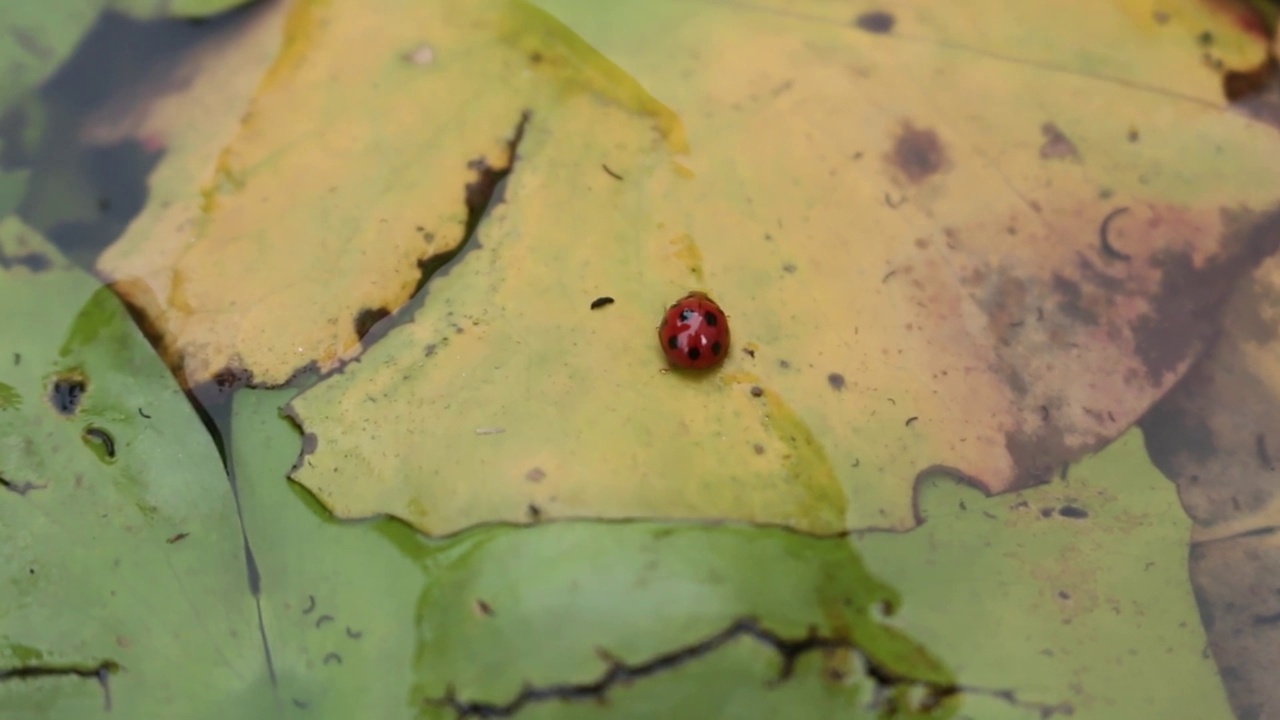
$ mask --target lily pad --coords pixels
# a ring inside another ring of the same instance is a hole
[[[682,152],[658,116],[581,92],[535,106],[510,176],[464,254],[428,285],[420,308],[351,364],[299,397],[291,408],[315,442],[295,476],[341,517],[394,513],[430,534],[449,534],[478,523],[565,518],[737,519],[820,532],[913,526],[912,489],[922,472],[947,468],[991,494],[1029,487],[1115,438],[1176,382],[1204,349],[1229,288],[1280,244],[1280,169],[1261,148],[1280,149],[1274,129],[1230,110],[1191,30],[1204,27],[1202,14],[1134,14],[1106,1],[1068,8],[1052,3],[1018,4],[1016,32],[1006,4],[901,4],[890,14],[837,15],[827,2],[790,6],[787,15],[712,3],[565,3],[527,10],[529,31],[510,40],[531,54],[526,75],[552,77],[559,66],[612,68],[678,115]],[[667,373],[653,330],[665,306],[691,287],[707,290],[727,310],[738,350],[709,378]],[[1266,39],[1214,15],[1226,58],[1245,64],[1264,58]],[[311,37],[313,58],[337,51],[339,35],[327,30]],[[239,307],[255,318],[297,319],[275,304]],[[1179,170],[1230,166],[1229,174]],[[617,302],[592,310],[600,295]]]
[[[1202,627],[1186,565],[1190,521],[1181,509],[1176,488],[1151,465],[1139,430],[1132,430],[1100,453],[1070,468],[1068,475],[1052,484],[989,499],[952,478],[933,474],[920,486],[921,525],[908,534],[868,532],[855,543],[873,573],[897,587],[908,601],[894,619],[952,667],[960,686],[1003,688],[1008,692],[994,699],[1042,718],[1179,717],[1227,720],[1234,717],[1222,684],[1230,672],[1220,671],[1207,650],[1206,627]],[[973,712],[972,717],[1000,717]]]

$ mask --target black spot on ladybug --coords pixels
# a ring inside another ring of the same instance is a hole
[[[614,298],[607,296],[602,296],[592,301],[590,305],[590,309],[595,310],[609,305],[615,302]]]
[[[709,310],[704,312],[704,320],[706,325],[710,327],[716,327],[719,323],[718,318],[715,312]]]
[[[697,361],[701,357],[701,353],[699,349],[695,347],[689,349],[687,354],[691,361]]]
[[[896,21],[895,17],[890,13],[882,11],[871,11],[859,15],[854,21],[854,25],[860,29],[871,33],[880,34],[886,34],[890,32],[894,26]]]
[[[722,344],[718,341],[714,341],[711,346],[711,351],[713,356],[719,356],[722,351]]]
[[[667,344],[669,348],[673,349],[678,349],[679,339],[677,335],[671,335],[668,339]]]
[[[835,390],[840,391],[844,389],[846,385],[846,380],[842,374],[833,372],[827,376],[827,380],[830,386]]]
[[[63,415],[68,416],[74,415],[78,410],[83,396],[87,388],[86,383],[83,378],[75,376],[64,376],[55,380],[50,393],[50,401],[56,411]]]
[[[387,317],[392,313],[386,308],[381,307],[377,308],[366,308],[361,310],[356,317],[354,323],[355,332],[358,339],[363,340],[377,323]]]

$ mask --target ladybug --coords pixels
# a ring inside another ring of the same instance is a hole
[[[727,317],[721,308],[704,293],[695,291],[689,293],[668,308],[658,328],[658,338],[663,351],[671,365],[680,368],[698,370],[710,369],[722,362],[728,351],[730,342],[730,334]]]

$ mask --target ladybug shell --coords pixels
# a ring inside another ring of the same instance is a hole
[[[658,338],[664,353],[672,366],[685,369],[700,370],[710,369],[721,363],[728,352],[730,344],[730,333],[727,317],[721,308],[705,294],[697,291],[688,294],[668,308],[658,329]]]

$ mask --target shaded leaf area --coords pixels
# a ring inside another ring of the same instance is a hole
[[[207,17],[243,4],[248,0],[49,0],[35,3],[20,2],[6,3],[0,10],[0,28],[7,40],[0,47],[0,115],[4,114],[16,100],[45,81],[70,54],[104,9],[127,10],[135,16],[153,18],[176,17]]]
[[[1221,334],[1210,352],[1142,422],[1152,459],[1176,485],[1184,509],[1194,522],[1189,567],[1210,644],[1239,718],[1265,718],[1280,713],[1280,689],[1274,684],[1275,668],[1280,666],[1280,472],[1276,464],[1280,459],[1280,369],[1275,362],[1280,346],[1280,263],[1272,259],[1257,269],[1235,292],[1228,307]]]
[[[511,174],[464,254],[428,284],[411,321],[389,331],[354,363],[301,396],[291,409],[315,442],[294,476],[341,517],[394,513],[428,533],[445,535],[482,522],[526,523],[549,518],[731,518],[822,532],[913,526],[912,488],[921,472],[945,467],[992,494],[1034,485],[1119,435],[1168,389],[1203,349],[1229,288],[1280,244],[1280,168],[1265,158],[1280,141],[1272,128],[1226,108],[1220,71],[1204,63],[1197,35],[1212,27],[1221,60],[1252,67],[1266,57],[1266,38],[1196,4],[1176,13],[1134,13],[1102,1],[1083,9],[1046,3],[964,6],[903,3],[890,14],[862,19],[825,3],[743,8],[709,3],[549,3],[520,9],[524,31],[508,38],[525,56],[521,77],[571,81],[581,91],[534,104]],[[738,351],[711,377],[668,373],[652,334],[663,307],[692,287],[707,290],[727,312]],[[289,321],[274,337],[299,332],[295,316],[269,303],[227,310]],[[327,57],[341,48],[335,30],[309,37],[310,58]],[[638,96],[608,88],[644,88],[646,103],[617,101]],[[1176,169],[1232,167],[1228,176]],[[454,51],[439,47],[434,62],[445,66]],[[337,1],[332,13],[364,13]],[[399,31],[370,25],[373,38]]]
[[[946,662],[964,683],[1008,691],[1000,706],[988,697],[983,711],[966,710],[961,716],[986,719],[1007,717],[1074,718],[1180,717],[1224,720],[1233,716],[1222,685],[1233,681],[1226,667],[1220,676],[1210,654],[1186,572],[1187,538],[1191,523],[1180,509],[1176,491],[1146,457],[1141,432],[1133,430],[1099,453],[1071,467],[1066,479],[1039,487],[990,499],[946,476],[932,475],[921,484],[919,500],[923,524],[907,534],[869,532],[858,537],[855,544],[873,574],[888,581],[909,600],[894,619]],[[1210,639],[1217,631],[1207,623]]]
[[[239,128],[246,106],[264,71],[277,52],[286,1],[274,0],[197,25],[175,21],[142,21],[117,13],[105,13],[71,56],[29,101],[12,111],[3,123],[22,152],[9,153],[9,164],[32,177],[17,210],[80,266],[92,267],[102,251],[125,231],[136,232],[162,222],[179,228],[185,220],[175,188],[193,188],[214,169],[217,154]],[[166,263],[170,259],[157,251],[152,263]]]

